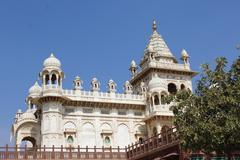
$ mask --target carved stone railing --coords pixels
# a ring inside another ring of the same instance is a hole
[[[105,92],[89,91],[74,90],[70,90],[62,89],[60,86],[56,85],[47,85],[43,87],[42,95],[45,96],[64,96],[69,98],[73,100],[92,101],[114,102],[125,103],[129,103],[145,105],[145,97],[144,95],[130,94],[112,93]]]
[[[145,99],[144,95],[126,94],[115,93],[101,92],[84,91],[76,90],[63,90],[63,96],[65,96],[74,100],[78,100],[93,101],[113,102],[126,103],[132,103],[141,104],[145,104]]]
[[[58,85],[54,84],[51,84],[43,86],[43,90],[42,91],[43,96],[50,96],[48,95],[55,96],[61,96],[62,94],[62,87]]]
[[[112,147],[104,148],[105,147],[99,148],[95,148],[97,147],[91,148],[83,148],[79,146],[75,147],[53,147],[55,146],[49,147],[26,147],[28,146],[22,147],[10,147],[7,145],[4,147],[0,147],[0,159],[8,160],[12,159],[16,160],[17,159],[39,159],[37,160],[46,159],[51,159],[55,160],[64,159],[79,159],[83,160],[88,159],[94,160],[92,159],[101,159],[122,160],[126,160],[126,153],[125,149],[121,148],[110,148]]]
[[[158,105],[154,107],[156,108],[147,115],[150,116],[159,115],[166,116],[174,116],[174,115],[171,109],[170,110],[171,105],[166,105],[168,104],[164,105]]]

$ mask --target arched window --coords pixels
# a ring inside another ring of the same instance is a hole
[[[180,84],[182,85],[180,86],[181,90],[185,90],[185,85],[184,84]]]
[[[161,104],[165,104],[164,99],[165,95],[163,94],[161,94]]]
[[[120,124],[117,129],[117,146],[124,147],[131,143],[129,130],[127,125],[123,124]]]
[[[108,145],[106,146],[110,145],[111,141],[109,137],[107,135],[104,140],[105,145]]]
[[[80,137],[80,143],[83,147],[84,146],[92,147],[96,145],[96,134],[95,129],[92,123],[86,122],[88,123],[83,124],[82,129],[82,131],[80,135],[81,139]]]
[[[150,54],[151,59],[155,58],[153,56],[153,54]]]
[[[52,74],[51,81],[52,84],[56,84],[57,80],[57,78],[55,74]]]
[[[159,105],[159,99],[158,95],[155,95],[154,98],[154,105]]]
[[[143,142],[143,138],[141,136],[139,139],[139,143],[142,144]]]
[[[46,85],[49,84],[49,77],[48,73],[45,77],[45,83]]]
[[[74,141],[73,137],[70,135],[67,137],[67,143],[72,144]]]
[[[167,92],[163,91],[161,93],[161,104],[166,104],[165,97],[167,96]]]
[[[176,94],[177,90],[176,85],[173,83],[169,83],[168,86],[168,92],[171,94]]]
[[[143,92],[146,92],[146,88],[144,87],[142,88]]]

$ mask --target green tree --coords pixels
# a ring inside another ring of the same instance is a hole
[[[202,65],[203,72],[200,79],[197,83],[195,94],[188,90],[180,91],[175,95],[168,97],[167,100],[172,106],[173,112],[175,116],[174,123],[177,128],[178,133],[180,137],[180,143],[183,149],[190,149],[193,151],[201,151],[207,154],[215,151],[217,153],[223,153],[229,155],[229,153],[240,148],[240,57],[237,58],[230,67],[228,67],[226,58],[221,57],[216,59],[216,66],[212,70],[208,64]]]

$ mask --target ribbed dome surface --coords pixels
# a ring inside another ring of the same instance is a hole
[[[43,66],[46,68],[50,68],[48,67],[52,68],[50,67],[59,68],[61,67],[61,63],[52,53],[47,59],[46,58],[43,64]]]
[[[38,82],[34,82],[36,83],[31,87],[30,86],[29,93],[31,95],[39,95],[41,93],[42,89],[39,85]]]

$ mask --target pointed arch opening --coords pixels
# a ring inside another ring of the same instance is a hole
[[[67,143],[70,145],[72,145],[74,141],[74,139],[72,135],[69,135],[67,138]]]
[[[47,86],[50,82],[49,83],[50,77],[49,79],[49,74],[46,74],[45,79],[45,83]]]
[[[125,124],[120,124],[117,129],[117,146],[121,146],[119,147],[123,148],[129,144],[131,143],[129,131],[128,126]]]
[[[57,82],[57,78],[56,74],[52,74],[51,79],[51,84],[56,84]]]
[[[93,124],[89,122],[85,123],[84,123],[82,127],[82,131],[80,137],[81,137],[80,140],[80,145],[84,146],[93,147],[96,145],[96,140],[95,129]]]
[[[27,146],[28,148],[32,148],[36,147],[36,139],[35,138],[30,136],[27,136],[23,138],[21,142],[20,147],[24,147]]]
[[[161,103],[162,105],[166,104],[165,97],[166,99],[167,94],[164,90],[162,93],[161,91]]]
[[[184,84],[180,84],[182,85],[180,86],[181,90],[185,90],[185,88],[186,88]]]
[[[158,95],[154,95],[154,105],[159,105],[160,103]]]

